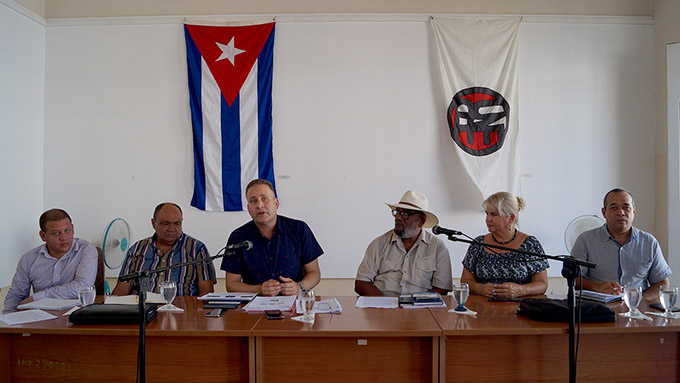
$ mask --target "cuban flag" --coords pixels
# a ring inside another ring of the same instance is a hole
[[[194,164],[194,190],[191,205],[199,209],[209,211],[242,211],[247,204],[244,196],[247,183],[256,178],[266,179],[274,184],[272,145],[272,82],[275,23],[256,25],[228,26],[185,25],[185,33],[191,114],[193,130]]]

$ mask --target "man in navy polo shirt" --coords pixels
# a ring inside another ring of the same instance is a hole
[[[279,201],[275,196],[272,184],[268,181],[261,179],[255,179],[246,186],[247,207],[252,220],[232,232],[228,240],[228,245],[239,243],[249,240],[254,244],[251,249],[238,252],[233,256],[223,258],[221,269],[226,271],[226,287],[228,292],[250,292],[268,296],[285,295],[295,295],[302,289],[311,289],[317,285],[320,280],[320,270],[317,258],[322,255],[323,251],[309,227],[305,222],[278,215]]]

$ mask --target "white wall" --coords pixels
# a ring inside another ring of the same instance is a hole
[[[43,149],[45,28],[40,23],[20,12],[8,2],[0,2],[0,179],[2,183],[0,205],[3,218],[0,222],[0,243],[4,244],[0,255],[0,286],[10,285],[19,257],[27,250],[40,244],[38,219],[43,210]]]
[[[274,153],[281,213],[308,221],[326,253],[321,259],[322,276],[353,278],[368,242],[391,227],[393,221],[384,202],[396,202],[407,188],[425,192],[444,226],[461,230],[472,236],[486,232],[480,197],[456,159],[444,116],[448,100],[439,100],[431,32],[426,20],[338,21],[312,22],[306,19],[277,22],[274,65]],[[192,190],[191,130],[188,103],[184,41],[181,23],[136,24],[128,20],[124,24],[66,23],[47,28],[47,49],[45,148],[45,207],[60,206],[72,213],[78,236],[94,241],[112,218],[123,217],[133,226],[135,241],[152,233],[149,221],[154,205],[165,200],[177,201],[185,210],[185,231],[204,241],[213,253],[222,247],[230,231],[249,219],[246,213],[204,213],[189,207]],[[572,218],[582,214],[598,214],[603,194],[613,186],[626,186],[635,195],[638,208],[636,225],[652,232],[654,200],[654,170],[653,56],[651,23],[637,19],[553,19],[536,17],[524,19],[520,33],[520,145],[523,194],[529,205],[520,217],[521,229],[538,237],[549,254],[564,254],[563,231]],[[454,276],[459,276],[466,245],[450,243]],[[552,265],[550,276],[559,276],[559,265]]]

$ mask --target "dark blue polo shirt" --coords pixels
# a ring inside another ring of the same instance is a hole
[[[324,253],[309,227],[305,222],[278,215],[273,237],[269,240],[262,235],[252,220],[232,232],[228,240],[228,245],[239,243],[248,240],[253,242],[253,249],[237,251],[234,255],[224,257],[220,269],[234,274],[240,274],[244,283],[253,285],[260,284],[270,279],[280,281],[279,277],[283,276],[299,282],[304,276],[304,265],[313,261]]]

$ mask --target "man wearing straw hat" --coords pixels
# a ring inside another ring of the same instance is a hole
[[[419,192],[408,190],[397,204],[386,204],[391,208],[395,221],[394,228],[372,241],[366,251],[364,259],[358,269],[355,284],[355,291],[360,295],[383,295],[396,296],[428,291],[437,292],[445,296],[452,288],[452,277],[449,253],[443,241],[422,229],[432,227],[438,224],[438,218],[428,210],[428,198]]]

